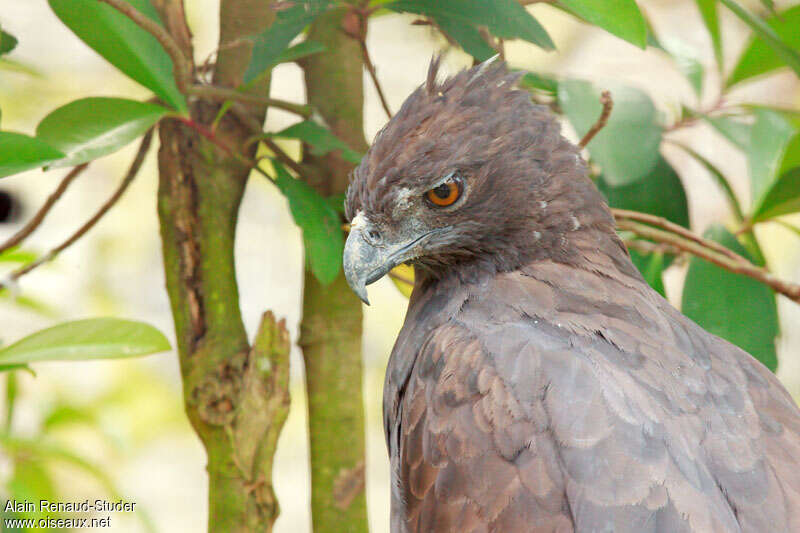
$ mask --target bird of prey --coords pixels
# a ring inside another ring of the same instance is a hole
[[[800,532],[800,410],[772,373],[746,352],[707,332],[677,311],[642,279],[617,235],[610,210],[590,179],[578,148],[561,136],[558,120],[514,86],[518,78],[500,62],[479,65],[439,81],[435,59],[426,79],[380,133],[354,174],[345,202],[351,229],[344,251],[344,272],[351,287],[366,301],[366,287],[401,262],[414,264],[416,280],[405,320],[387,366],[384,394],[384,422],[392,472],[391,525],[393,532]]]

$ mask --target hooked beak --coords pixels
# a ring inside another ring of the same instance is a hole
[[[369,304],[367,296],[366,286],[378,280],[396,266],[417,256],[424,238],[436,231],[432,231],[394,242],[382,239],[377,242],[366,238],[370,228],[368,221],[358,224],[353,224],[345,244],[343,255],[343,270],[348,284],[364,303]]]

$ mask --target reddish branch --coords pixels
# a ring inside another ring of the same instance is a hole
[[[578,144],[579,148],[584,148],[595,136],[606,125],[613,108],[613,101],[610,92],[606,90],[602,92],[600,99],[602,106],[602,111],[600,116],[593,126],[590,129],[583,137]]]
[[[151,129],[143,137],[136,155],[121,183],[112,195],[98,210],[94,215],[67,239],[38,259],[27,264],[12,272],[7,279],[11,282],[15,282],[22,276],[57,257],[62,251],[69,247],[81,238],[100,221],[103,217],[117,202],[122,196],[138,173],[141,167],[151,143],[153,130]],[[0,289],[9,284],[7,283],[0,283]]]
[[[654,216],[647,224],[635,221],[641,217],[642,213],[635,213],[636,217],[626,217],[625,214],[630,214],[635,212],[614,210],[618,228],[634,232],[638,236],[671,246],[679,250],[690,253],[733,273],[745,275],[763,283],[794,301],[800,304],[800,284],[785,281],[778,278],[764,268],[757,266],[726,248],[724,253],[718,250],[720,245],[714,242],[702,238],[682,228],[680,234],[672,231],[675,225],[671,223],[664,224],[665,220]],[[688,233],[692,238],[687,238]]]
[[[19,244],[36,230],[49,213],[52,208],[65,192],[74,179],[78,177],[87,167],[88,163],[74,167],[62,180],[58,186],[28,223],[4,243],[0,244],[0,254]]]

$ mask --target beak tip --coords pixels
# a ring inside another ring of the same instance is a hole
[[[363,303],[369,306],[371,304],[370,303],[368,299],[366,287],[362,285],[357,287],[353,289],[356,294]]]

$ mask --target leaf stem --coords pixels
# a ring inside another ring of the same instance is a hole
[[[606,90],[601,93],[600,101],[603,107],[599,118],[583,137],[578,144],[581,149],[586,147],[587,144],[605,127],[613,109],[613,100],[610,91]]]

